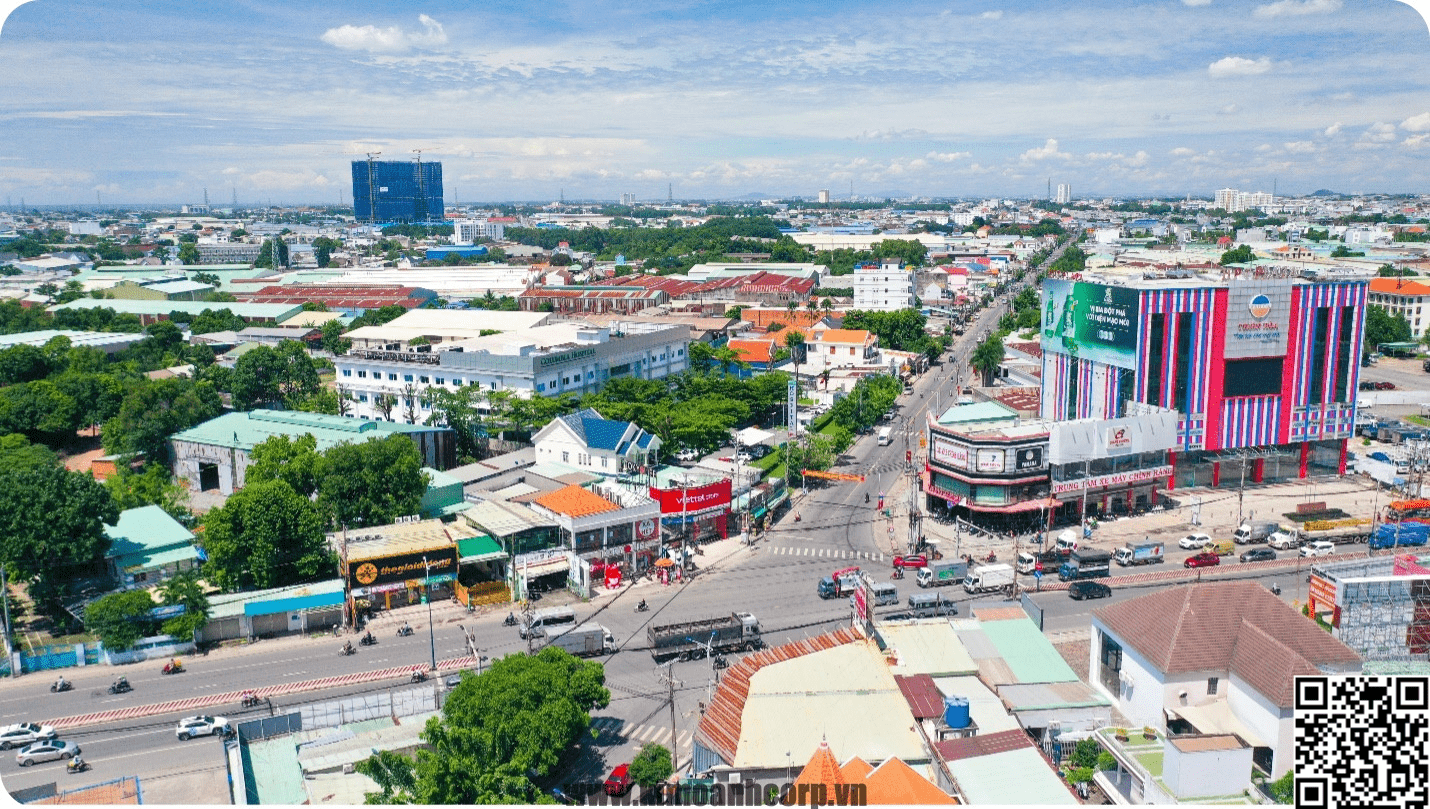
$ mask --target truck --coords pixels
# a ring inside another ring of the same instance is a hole
[[[1114,552],[1114,559],[1118,565],[1125,566],[1163,563],[1165,561],[1164,550],[1164,543],[1160,542],[1145,541],[1141,543],[1129,543]]]
[[[1016,568],[1018,573],[1030,575],[1040,569],[1055,569],[1065,560],[1065,555],[1055,550],[1049,550],[1037,553],[1023,552],[1018,552]]]
[[[1344,544],[1362,542],[1370,538],[1373,527],[1372,520],[1364,518],[1348,518],[1350,519],[1308,521],[1296,532],[1299,542],[1303,544],[1315,541],[1328,541],[1334,544]]]
[[[1280,530],[1280,525],[1273,521],[1251,521],[1241,524],[1235,531],[1232,538],[1235,544],[1252,544],[1266,541],[1274,533]]]
[[[1373,550],[1402,546],[1423,546],[1430,542],[1430,524],[1419,522],[1400,522],[1398,523],[1385,523],[1377,526],[1369,539],[1369,548]]]
[[[762,647],[761,628],[756,616],[746,612],[737,612],[727,616],[648,627],[648,642],[653,657],[659,662],[672,657],[687,660],[705,655],[707,651],[722,652],[741,650],[751,651]]]
[[[614,653],[616,647],[612,634],[606,627],[596,624],[588,624],[580,626],[550,630],[548,634],[548,646],[556,646],[576,656],[588,656]]]
[[[1284,550],[1295,549],[1299,547],[1301,543],[1296,531],[1277,530],[1268,539],[1268,543],[1272,548]]]
[[[877,442],[878,446],[886,446],[891,443],[892,429],[891,427],[884,427],[879,430]]]
[[[1003,564],[982,565],[970,570],[965,577],[963,584],[965,591],[973,594],[997,591],[1011,586],[1014,580],[1014,569],[1010,564]]]
[[[1107,551],[1085,547],[1073,552],[1067,561],[1063,563],[1058,572],[1059,579],[1063,581],[1109,576],[1111,556]]]
[[[944,586],[959,583],[965,579],[968,568],[967,562],[959,560],[953,561],[931,561],[929,565],[920,569],[917,575],[917,584],[923,588]]]
[[[817,593],[821,599],[830,599],[849,595],[860,586],[860,568],[856,566],[834,571],[831,575],[820,580],[817,586]]]
[[[1078,532],[1070,528],[1062,531],[1057,538],[1053,550],[1061,554],[1065,557],[1074,551],[1085,541],[1086,535],[1086,531],[1081,539],[1078,535]]]

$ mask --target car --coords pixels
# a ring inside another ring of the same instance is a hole
[[[19,723],[9,725],[0,730],[0,750],[7,750],[13,747],[22,747],[40,741],[54,739],[58,733],[53,727],[34,723]]]
[[[1393,461],[1384,451],[1377,451],[1368,454],[1367,457],[1370,459],[1386,463],[1393,463]]]
[[[1111,596],[1111,588],[1101,582],[1082,580],[1073,582],[1068,589],[1069,597],[1074,600],[1093,599]]]
[[[753,456],[746,452],[739,452],[733,457],[740,463],[748,463],[754,460]]]
[[[762,459],[772,453],[774,449],[768,445],[758,444],[747,448],[748,453],[755,459]]]
[[[1211,536],[1204,534],[1190,534],[1178,540],[1178,548],[1193,550],[1200,549],[1212,542]]]
[[[1249,562],[1273,560],[1277,558],[1275,551],[1268,547],[1261,547],[1248,550],[1240,555],[1239,560],[1243,563]]]
[[[228,731],[230,727],[228,720],[222,717],[202,716],[194,716],[181,719],[176,730],[176,734],[179,739],[185,741],[195,736],[210,735],[219,735]]]
[[[1220,558],[1216,553],[1204,552],[1186,559],[1184,563],[1184,567],[1189,568],[1195,568],[1215,566],[1220,564]]]
[[[33,743],[24,747],[17,753],[16,759],[19,766],[26,767],[35,763],[59,759],[68,760],[81,753],[80,747],[73,742],[52,739]]]
[[[1376,390],[1395,390],[1396,386],[1393,382],[1387,381],[1383,381],[1376,383]]]
[[[1332,543],[1328,541],[1315,541],[1302,546],[1299,552],[1300,556],[1305,557],[1316,557],[1336,554],[1336,546]]]
[[[675,458],[679,461],[688,462],[698,460],[701,454],[697,449],[685,449],[675,453]]]
[[[622,763],[614,768],[604,783],[604,792],[611,796],[620,796],[625,794],[630,790],[631,784],[629,773],[629,763]]]
[[[1369,381],[1361,381],[1358,386],[1358,389],[1362,391],[1372,390],[1376,390],[1376,383]],[[1367,362],[1362,364],[1368,365],[1370,363]]]

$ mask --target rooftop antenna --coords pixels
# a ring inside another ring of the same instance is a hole
[[[1050,176],[1047,180],[1047,200],[1052,201],[1051,182]]]
[[[854,184],[851,178],[850,185],[850,201],[853,202],[854,200]]]
[[[100,191],[96,190],[97,207],[102,207],[102,199]]]
[[[381,155],[380,151],[366,153],[368,166],[368,191],[370,207],[369,212],[369,222],[375,224],[376,218],[376,197],[375,158]]]

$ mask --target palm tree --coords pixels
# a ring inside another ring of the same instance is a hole
[[[980,373],[985,387],[992,385],[993,378],[1005,356],[1003,342],[995,335],[991,335],[976,347],[971,357],[972,368]]]
[[[790,316],[790,321],[789,325],[794,325],[793,317],[792,317],[798,307],[797,301],[789,300],[786,305],[787,311]]]
[[[826,297],[821,301],[821,307],[826,314],[833,312],[834,304],[831,297]]]
[[[817,312],[819,307],[819,302],[817,298],[812,297],[807,301],[807,309],[811,312]]]

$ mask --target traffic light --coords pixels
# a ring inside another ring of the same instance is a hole
[[[906,450],[906,462],[912,463],[912,450]]]

